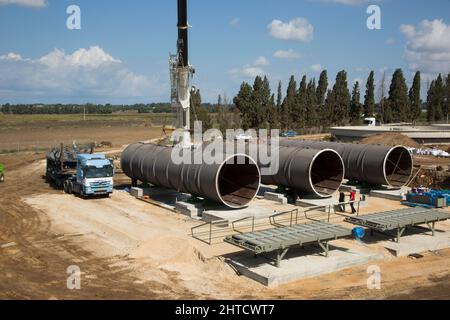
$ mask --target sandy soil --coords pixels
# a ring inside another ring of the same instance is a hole
[[[134,199],[125,193],[118,191],[109,199],[82,200],[51,189],[42,180],[44,169],[43,154],[30,154],[0,156],[0,162],[8,164],[7,181],[0,188],[0,298],[23,299],[156,299],[172,298],[203,299],[207,298],[224,299],[380,299],[392,298],[409,299],[415,298],[448,299],[450,295],[450,250],[426,253],[422,259],[413,260],[408,258],[390,259],[377,263],[382,269],[382,291],[370,291],[366,289],[367,266],[362,266],[312,279],[295,282],[272,289],[266,288],[244,277],[238,276],[220,257],[225,253],[233,252],[237,249],[224,243],[213,246],[209,246],[190,237],[190,228],[200,223]],[[71,265],[78,265],[82,271],[82,290],[72,292],[66,288],[67,268]],[[372,203],[371,210],[382,208],[395,208],[399,205],[393,202],[386,207],[386,200],[377,200]]]

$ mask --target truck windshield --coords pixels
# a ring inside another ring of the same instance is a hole
[[[109,165],[105,166],[101,168],[93,167],[87,167],[84,169],[85,175],[85,177],[89,179],[96,178],[100,178],[113,177],[113,167]]]

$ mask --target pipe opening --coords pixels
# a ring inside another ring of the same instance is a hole
[[[324,150],[316,156],[311,165],[311,183],[316,193],[320,196],[325,197],[330,196],[334,193],[341,187],[344,177],[345,172],[343,160],[338,153],[332,150]]]
[[[407,149],[403,147],[394,147],[388,154],[385,161],[385,175],[386,181],[390,186],[397,187],[402,187],[407,184],[412,174],[413,168],[413,160],[411,155]]]
[[[243,155],[236,155],[223,163],[218,173],[217,180],[217,190],[219,191],[219,195],[223,203],[232,208],[241,208],[246,206],[251,202],[258,192],[260,183],[260,173],[257,165],[250,157]]]

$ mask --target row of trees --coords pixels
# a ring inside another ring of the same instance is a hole
[[[386,78],[385,74],[379,83],[379,98],[377,103],[375,97],[375,72],[370,72],[365,88],[364,99],[362,99],[361,84],[356,81],[350,93],[346,71],[341,71],[337,74],[334,86],[330,90],[327,71],[322,71],[318,83],[314,78],[308,81],[307,77],[303,76],[298,86],[294,75],[290,78],[285,95],[283,97],[281,80],[279,83],[276,97],[271,91],[268,77],[256,77],[253,86],[245,82],[241,85],[239,93],[234,99],[234,103],[241,115],[243,129],[252,128],[272,128],[293,129],[319,127],[324,127],[334,125],[360,125],[365,117],[377,117],[382,123],[416,122],[422,114],[421,87],[421,75],[419,71],[415,74],[412,86],[408,89],[405,78],[401,69],[397,69],[393,74],[388,93],[386,95]],[[429,88],[427,101],[429,121],[438,121],[448,116],[450,97],[450,73],[445,81],[441,75],[433,82]]]

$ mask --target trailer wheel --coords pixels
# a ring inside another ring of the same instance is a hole
[[[68,194],[69,193],[68,190],[68,181],[64,181],[64,187],[63,185],[64,193]]]
[[[5,179],[3,172],[1,175],[0,173],[0,183],[2,183],[6,180]]]

